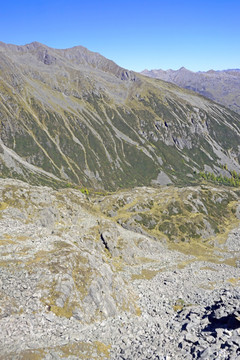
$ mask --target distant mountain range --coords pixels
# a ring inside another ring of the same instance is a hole
[[[0,280],[0,360],[21,359],[90,359],[95,360],[120,359],[209,359],[238,358],[239,333],[240,201],[240,115],[233,111],[196,93],[167,82],[129,71],[100,55],[80,46],[60,51],[36,42],[23,46],[0,44]],[[217,185],[221,181],[236,188]],[[210,178],[212,185],[206,183]]]
[[[27,45],[19,46],[0,43],[0,171],[2,177],[14,177],[36,184],[46,184],[73,183],[82,186],[111,190],[151,184],[194,184],[199,182],[198,171],[211,171],[217,174],[228,171],[222,169],[226,164],[228,169],[240,172],[240,115],[191,91],[183,89],[175,85],[126,70],[97,53],[92,52],[81,46],[61,50],[51,48],[36,42]],[[221,83],[230,76],[234,79],[238,79],[239,71],[214,73],[196,74],[196,78],[201,76],[209,78],[209,82],[215,88],[214,78],[218,76]],[[189,83],[193,73],[181,68],[178,77],[189,78]],[[225,89],[226,93],[236,85],[230,85]],[[219,85],[219,94],[223,91]],[[176,72],[168,71],[173,76]],[[187,86],[192,89],[190,82]]]
[[[206,72],[192,72],[183,67],[178,70],[169,70],[165,71],[160,69],[158,70],[145,70],[141,72],[144,75],[173,83],[186,89],[192,90],[202,95],[223,105],[236,112],[240,113],[240,69],[233,69],[218,71],[210,70]]]

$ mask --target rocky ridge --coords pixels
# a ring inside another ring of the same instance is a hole
[[[240,102],[239,98],[240,86],[240,69],[234,69],[218,71],[210,70],[206,72],[199,71],[194,73],[183,67],[177,70],[150,70],[145,70],[141,72],[144,75],[170,82],[182,87],[196,92],[227,107],[235,112],[240,113]]]
[[[205,200],[206,186],[186,189],[177,189],[173,187],[153,188],[138,188],[113,194],[94,194],[86,195],[75,189],[62,189],[56,190],[46,187],[34,187],[19,181],[8,179],[0,181],[1,196],[0,201],[1,260],[0,285],[0,359],[7,359],[130,359],[236,359],[240,358],[239,347],[240,332],[239,305],[240,294],[239,245],[240,238],[239,219],[239,196],[237,190],[207,187],[208,197],[216,200],[204,205],[210,217],[219,206],[224,205],[225,212],[219,212],[218,231],[211,232],[207,223],[199,227],[207,237],[197,237],[198,249],[191,228],[186,229],[184,242],[170,236],[162,231],[154,234],[153,229],[146,226],[148,222],[138,222],[137,226],[120,220],[131,218],[132,211],[143,214],[144,210],[156,218],[156,210],[171,218],[183,216],[187,219],[190,213],[198,215]],[[111,201],[117,205],[109,215]],[[157,227],[167,219],[159,217]],[[190,199],[195,208],[188,208]]]

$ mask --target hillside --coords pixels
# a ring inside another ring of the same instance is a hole
[[[141,73],[150,77],[159,79],[173,83],[183,88],[192,90],[231,109],[239,114],[240,112],[240,69],[225,70],[219,71],[210,70],[206,72],[198,71],[200,72],[192,72],[183,67],[178,70],[169,70],[165,71],[160,69],[158,70],[145,70]]]
[[[0,134],[0,168],[2,177],[13,177],[35,184],[49,184],[53,186],[64,186],[70,183],[93,188],[112,190],[142,185],[161,184],[194,184],[199,182],[198,171],[205,171],[230,176],[229,172],[222,167],[240,172],[240,120],[239,115],[199,95],[163,81],[152,79],[129,71],[120,67],[113,62],[80,46],[62,50],[50,48],[42,44],[36,42],[23,46],[17,46],[0,43]]]
[[[70,49],[58,50],[36,42],[23,46],[0,44],[0,255],[0,360],[105,359],[117,360],[176,359],[211,359],[234,359],[240,356],[239,347],[240,314],[239,309],[239,245],[240,193],[238,188],[240,168],[240,115],[193,92],[163,81],[149,78],[122,68],[113,62],[80,46]],[[216,184],[219,173],[226,183],[232,187]]]
[[[240,212],[239,191],[203,185],[198,187],[178,188],[172,186],[157,188],[143,187],[105,195],[94,194],[87,196],[75,189],[54,190],[50,187],[32,186],[18,180],[0,179],[0,328],[0,359],[39,360],[55,359],[76,360],[110,359],[117,360],[123,357],[127,359],[156,359],[169,357],[180,360],[191,359],[193,352],[200,360],[206,352],[209,359],[236,359],[239,355],[239,331],[240,323],[239,300],[239,226]]]

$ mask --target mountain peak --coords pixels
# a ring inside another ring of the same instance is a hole
[[[183,67],[178,70],[168,70],[164,72],[160,69],[141,72],[146,76],[170,82],[183,88],[194,91],[229,108],[235,112],[240,113],[239,83],[240,81],[240,69],[232,70],[222,70],[216,71],[212,69],[208,71],[202,71],[194,72]],[[226,94],[231,94],[231,97],[226,96]]]
[[[31,43],[23,45],[16,45],[0,42],[0,48],[2,48],[10,55],[11,59],[16,56],[20,62],[22,62],[21,57],[24,53],[25,57],[23,62],[29,66],[37,69],[38,71],[39,61],[47,65],[56,65],[65,66],[67,61],[69,66],[85,66],[94,68],[96,70],[107,72],[112,74],[124,81],[135,81],[136,77],[135,73],[121,67],[111,60],[106,58],[100,54],[89,50],[85,47],[80,45],[64,49],[56,49],[36,41],[31,42]],[[28,58],[28,53],[30,54]]]
[[[46,47],[47,47],[47,46],[39,42],[35,41],[32,42],[28,44],[24,45],[25,46],[29,48],[31,47],[31,48]]]

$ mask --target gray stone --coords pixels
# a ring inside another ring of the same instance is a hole
[[[198,337],[193,334],[187,333],[185,336],[185,340],[192,343],[197,343],[198,341]]]

